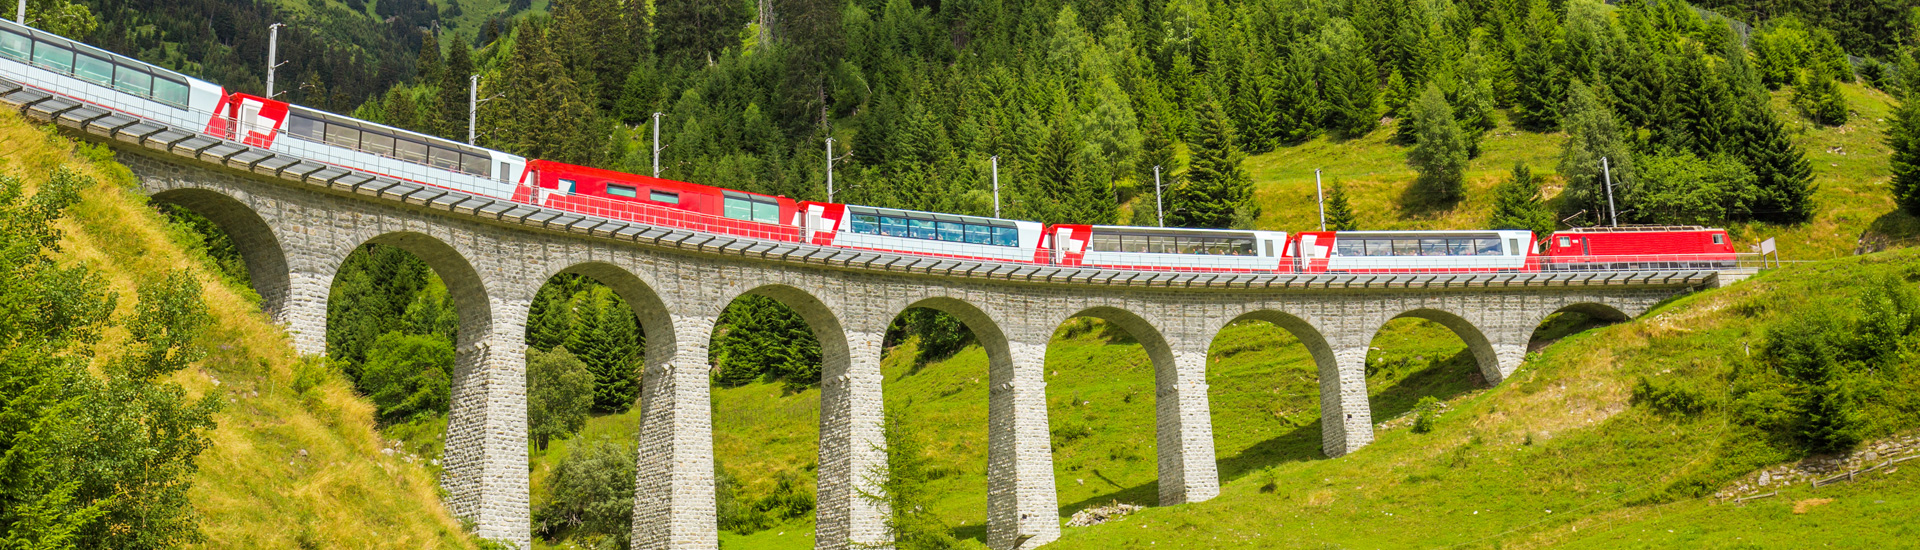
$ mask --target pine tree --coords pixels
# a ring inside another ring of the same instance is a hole
[[[594,375],[594,411],[604,413],[621,413],[631,408],[638,393],[638,358],[640,346],[637,337],[639,329],[630,309],[606,287],[594,286],[581,297],[578,309],[579,322],[565,346],[574,352]]]
[[[1515,115],[1520,125],[1534,130],[1550,130],[1560,122],[1559,106],[1566,95],[1566,75],[1557,60],[1563,47],[1562,30],[1552,9],[1545,0],[1534,0],[1521,30],[1522,40],[1514,60],[1514,77],[1516,82]]]
[[[1809,70],[1803,77],[1794,95],[1794,102],[1806,115],[1811,121],[1828,126],[1838,126],[1846,123],[1849,117],[1849,107],[1844,97],[1840,92],[1834,79],[1820,72]]]
[[[1800,223],[1810,220],[1814,213],[1813,196],[1816,190],[1810,162],[1801,146],[1791,140],[1783,124],[1764,103],[1756,101],[1746,109],[1742,159],[1755,176],[1759,197],[1752,209],[1757,219],[1779,223]]]
[[[1890,119],[1886,132],[1886,143],[1891,153],[1890,166],[1892,174],[1891,189],[1897,204],[1911,215],[1920,216],[1920,94],[1909,94]],[[1920,76],[1909,77],[1910,82],[1920,83]]]
[[[1271,151],[1276,145],[1279,138],[1281,122],[1276,108],[1280,99],[1273,74],[1255,57],[1248,55],[1238,68],[1238,92],[1231,97],[1230,102],[1235,113],[1236,127],[1242,131],[1238,134],[1241,147],[1248,152],[1255,154]]]
[[[1467,164],[1469,148],[1464,134],[1454,117],[1453,109],[1446,101],[1444,94],[1436,84],[1429,83],[1412,107],[1412,125],[1416,140],[1414,145],[1408,152],[1408,162],[1420,175],[1416,184],[1428,199],[1437,203],[1451,203],[1464,197],[1464,172]]]
[[[1180,169],[1180,159],[1176,156],[1175,145],[1170,131],[1161,119],[1154,117],[1147,120],[1142,142],[1142,152],[1136,164],[1135,177],[1143,187],[1151,185],[1155,180],[1155,167],[1159,167],[1160,180],[1163,186],[1173,182],[1173,174]]]
[[[737,41],[737,35],[751,17],[747,3],[704,0],[658,0],[654,3],[655,15],[654,28],[672,30],[668,32],[654,34],[655,53],[665,64],[684,67],[705,65],[716,61],[718,54]]]
[[[1350,139],[1360,137],[1372,131],[1378,124],[1378,89],[1375,79],[1374,64],[1364,51],[1352,50],[1338,53],[1321,67],[1327,74],[1323,77],[1328,107],[1328,118],[1327,127]]]
[[[1358,231],[1360,227],[1356,216],[1352,209],[1348,199],[1344,182],[1336,179],[1332,184],[1326,200],[1326,229],[1332,231]]]
[[[1174,187],[1169,199],[1168,224],[1176,227],[1221,228],[1231,227],[1237,218],[1245,220],[1253,218],[1252,183],[1240,165],[1244,155],[1234,146],[1234,131],[1229,120],[1217,103],[1210,101],[1203,106],[1200,122],[1199,140],[1193,144],[1191,165],[1180,184]]]
[[[438,83],[442,76],[442,52],[436,34],[432,30],[422,31],[420,51],[416,66],[420,82]]]
[[[437,105],[434,111],[439,121],[434,131],[442,137],[457,141],[464,141],[468,127],[469,93],[471,84],[470,77],[474,74],[468,47],[464,41],[456,41],[452,45],[438,87]]]
[[[550,282],[537,291],[530,307],[527,329],[527,343],[530,348],[542,351],[550,351],[564,344],[571,336],[574,325],[572,301],[564,285]]]
[[[1412,114],[1412,106],[1421,89],[1410,84],[1400,71],[1396,70],[1389,74],[1385,86],[1384,105],[1389,115],[1398,121],[1395,133],[1395,141],[1405,144],[1413,143],[1414,135],[1411,122]]]
[[[1569,214],[1581,212],[1598,220],[1607,220],[1609,215],[1605,185],[1605,174],[1610,172],[1614,188],[1620,190],[1632,188],[1636,179],[1631,156],[1611,111],[1602,104],[1585,84],[1576,79],[1569,87],[1568,99],[1561,110],[1568,135],[1559,161],[1559,172],[1566,180],[1562,213]]]
[[[1690,48],[1676,60],[1675,92],[1672,96],[1674,124],[1683,129],[1684,135],[1678,136],[1685,148],[1703,157],[1718,153],[1727,152],[1726,148],[1734,144],[1735,123],[1738,119],[1733,91],[1720,73],[1712,68],[1706,56],[1696,48]]]
[[[1545,239],[1553,230],[1555,220],[1541,199],[1540,185],[1524,162],[1516,162],[1510,178],[1494,188],[1495,198],[1492,217],[1488,225],[1493,229],[1522,229],[1532,231],[1537,239]]]
[[[1320,133],[1320,123],[1325,117],[1321,100],[1313,78],[1314,70],[1311,57],[1304,53],[1304,47],[1294,51],[1284,63],[1278,63],[1276,70],[1275,100],[1272,105],[1276,125],[1275,134],[1278,141],[1285,144],[1301,143]]]

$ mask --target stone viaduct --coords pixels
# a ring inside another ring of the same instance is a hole
[[[284,156],[113,113],[0,81],[0,101],[73,134],[112,145],[149,195],[209,217],[236,240],[269,316],[286,326],[299,352],[324,354],[328,296],[336,271],[352,249],[371,242],[401,247],[426,261],[448,283],[461,323],[442,481],[453,513],[474,521],[481,536],[530,546],[524,358],[525,323],[534,293],[556,273],[582,273],[610,286],[632,306],[647,336],[633,529],[635,548],[711,549],[717,547],[708,346],[718,316],[739,295],[758,294],[778,300],[804,316],[823,348],[816,547],[837,550],[887,542],[886,507],[861,496],[877,492],[873,475],[885,466],[880,360],[885,327],[907,308],[929,307],[955,315],[973,331],[989,357],[988,544],[995,549],[1034,548],[1058,537],[1060,524],[1050,446],[1043,356],[1052,333],[1069,318],[1088,315],[1116,323],[1146,347],[1156,373],[1159,496],[1162,504],[1204,501],[1219,494],[1206,373],[1207,350],[1218,330],[1239,319],[1266,320],[1296,335],[1318,364],[1325,454],[1338,458],[1373,440],[1363,364],[1373,335],[1390,319],[1418,316],[1446,326],[1467,342],[1486,380],[1497,385],[1520,365],[1532,333],[1547,315],[1570,308],[1617,320],[1640,314],[1660,300],[1717,282],[1713,272],[1334,275],[1153,273],[996,264],[822,248],[695,233],[592,218],[433,188]]]

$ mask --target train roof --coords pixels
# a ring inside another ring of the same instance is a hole
[[[930,212],[847,204],[845,207],[849,214],[868,214],[895,217],[899,217],[970,223],[984,225],[1008,227],[1013,227],[1020,223],[1040,223],[1030,221]]]
[[[1556,234],[1561,233],[1623,233],[1646,232],[1687,232],[1710,231],[1723,231],[1723,229],[1692,225],[1630,225],[1628,226],[1607,226],[1576,228],[1556,231]]]
[[[1228,229],[1164,227],[1100,225],[1090,225],[1091,228],[1097,231],[1106,231],[1139,234],[1234,234],[1249,235],[1266,233],[1271,234],[1285,234],[1285,231],[1272,230]]]
[[[1339,236],[1366,237],[1391,237],[1395,236],[1414,237],[1436,237],[1481,235],[1520,232],[1524,232],[1528,230],[1497,230],[1487,229],[1485,230],[1417,230],[1395,231],[1328,231]]]
[[[32,39],[64,46],[77,52],[108,59],[126,65],[135,65],[155,75],[185,82],[195,82],[213,86],[217,85],[133,58],[111,52],[52,33],[21,24],[12,20],[0,19],[0,29],[28,36]]]
[[[416,141],[423,141],[430,145],[478,156],[502,155],[515,158],[519,156],[466,144],[410,130],[403,129],[299,105],[287,102],[290,114],[323,121],[329,124],[337,124],[357,127],[362,130],[371,130]],[[240,94],[249,97],[259,98],[250,94]]]

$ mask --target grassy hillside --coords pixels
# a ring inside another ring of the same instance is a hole
[[[202,516],[207,548],[472,548],[474,544],[441,504],[433,477],[421,464],[382,454],[383,441],[374,430],[371,406],[355,396],[348,385],[316,364],[303,361],[292,350],[284,332],[260,313],[257,300],[244,284],[224,280],[200,248],[199,239],[190,229],[170,225],[148,205],[129,174],[102,148],[76,144],[12,113],[0,114],[0,170],[38,185],[59,165],[71,166],[99,181],[59,224],[65,233],[59,258],[62,263],[88,265],[103,275],[123,298],[133,296],[137,284],[178,272],[192,273],[205,287],[204,297],[214,320],[208,334],[211,356],[172,378],[197,397],[209,393],[223,395],[227,405],[216,417],[211,448],[200,456],[190,499]],[[117,328],[99,342],[101,349],[111,349],[127,337]],[[134,300],[122,299],[118,315],[131,314]]]
[[[1362,138],[1342,141],[1323,136],[1304,144],[1250,157],[1245,165],[1256,186],[1256,201],[1263,207],[1259,227],[1290,230],[1318,227],[1313,170],[1320,167],[1327,186],[1337,179],[1348,185],[1349,199],[1363,229],[1444,229],[1483,227],[1492,214],[1492,188],[1507,177],[1515,162],[1526,162],[1537,175],[1549,178],[1544,186],[1549,196],[1557,195],[1561,182],[1556,173],[1565,133],[1538,134],[1514,129],[1508,120],[1500,120],[1500,127],[1485,136],[1482,156],[1472,161],[1467,172],[1467,199],[1449,208],[1438,209],[1404,193],[1417,175],[1406,163],[1406,147],[1389,143],[1393,128],[1389,124]],[[1800,227],[1781,227],[1762,224],[1739,224],[1731,228],[1741,250],[1768,237],[1777,238],[1782,259],[1828,259],[1852,253],[1864,234],[1906,238],[1920,234],[1920,220],[1896,211],[1887,190],[1890,177],[1884,131],[1894,101],[1881,91],[1849,83],[1841,86],[1854,114],[1846,125],[1825,128],[1808,122],[1790,105],[1791,91],[1775,92],[1773,104],[1806,152],[1814,170],[1819,213],[1813,221]]]

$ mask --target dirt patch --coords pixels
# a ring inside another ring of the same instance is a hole
[[[1804,514],[1815,507],[1827,504],[1833,502],[1834,499],[1818,498],[1797,501],[1792,510],[1794,514]]]

